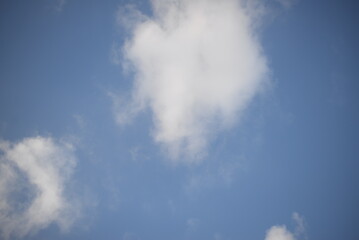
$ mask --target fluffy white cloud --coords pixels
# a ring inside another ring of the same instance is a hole
[[[173,161],[199,162],[205,152],[209,139],[217,131],[231,126],[262,86],[268,71],[266,61],[257,38],[254,23],[258,18],[259,12],[251,8],[256,4],[248,4],[247,1],[225,0],[220,1],[214,0],[152,0],[154,17],[146,17],[134,9],[129,26],[132,35],[126,42],[121,50],[124,55],[125,65],[134,71],[134,80],[131,103],[126,106],[119,104],[116,113],[117,121],[122,124],[138,111],[148,108],[152,111],[154,124],[153,135],[156,142],[162,145]]]
[[[288,230],[287,229],[285,225],[281,225],[273,226],[267,231],[266,235],[265,240],[296,240],[300,238],[306,239],[305,228],[305,222],[303,217],[298,214],[298,213],[294,212],[292,215],[292,218],[296,225],[295,232],[293,233]]]
[[[38,137],[26,138],[19,142],[13,143],[1,141],[0,144],[0,236],[4,239],[23,237],[36,232],[47,227],[50,223],[55,223],[65,230],[70,226],[76,216],[76,213],[65,196],[66,186],[76,164],[76,160],[73,154],[73,148],[69,143],[61,142],[57,142],[50,138]]]
[[[289,231],[288,231],[284,225],[282,226],[274,226],[270,228],[267,232],[265,239],[266,240],[295,240],[295,238],[293,234]]]

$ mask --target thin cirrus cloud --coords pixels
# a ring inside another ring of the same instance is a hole
[[[45,228],[52,223],[56,223],[63,230],[68,229],[76,217],[77,212],[66,197],[66,187],[76,164],[76,159],[73,153],[73,148],[71,144],[64,142],[58,142],[51,138],[38,137],[26,138],[21,141],[16,143],[12,143],[5,141],[0,141],[0,233],[1,239],[20,238],[33,233]]]
[[[134,72],[132,97],[128,104],[116,104],[116,119],[119,124],[124,124],[139,111],[150,108],[153,118],[153,125],[152,134],[155,141],[162,146],[172,162],[198,163],[205,156],[208,143],[215,133],[232,126],[255,95],[263,86],[267,78],[269,70],[257,36],[256,23],[262,11],[256,11],[252,6],[260,6],[247,1],[227,0],[220,1],[190,0],[151,0],[153,16],[149,17],[142,14],[133,7],[127,17],[123,17],[123,9],[119,12],[121,21],[131,34],[121,49],[124,65]]]

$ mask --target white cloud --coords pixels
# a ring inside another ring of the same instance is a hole
[[[145,17],[137,12],[131,14],[130,23],[131,37],[127,40],[122,50],[126,67],[131,66],[134,73],[134,80],[131,103],[126,106],[120,103],[116,109],[116,120],[121,124],[125,122],[138,111],[148,108],[152,111],[154,127],[152,134],[156,142],[163,146],[173,162],[198,163],[205,154],[209,139],[218,131],[230,127],[236,121],[255,94],[259,91],[267,76],[268,70],[254,26],[261,11],[255,11],[247,1],[225,0],[221,1],[209,0],[152,0],[154,17]],[[135,22],[133,16],[139,16]]]
[[[302,236],[305,240],[306,239],[305,228],[305,222],[303,217],[301,216],[296,212],[295,211],[292,215],[292,219],[293,219],[296,225],[294,233],[288,230],[287,229],[285,225],[279,225],[273,226],[267,231],[266,235],[265,240],[296,240],[301,238]]]
[[[295,240],[295,238],[293,234],[289,231],[288,231],[284,225],[282,226],[274,226],[270,228],[267,232],[265,239],[266,240]]]
[[[12,143],[5,141],[0,142],[0,235],[4,239],[23,237],[36,232],[47,227],[50,223],[56,223],[63,230],[68,229],[76,217],[76,211],[72,207],[65,195],[66,191],[66,187],[75,166],[76,162],[71,144],[64,142],[57,142],[51,138],[37,137],[32,138],[26,138],[21,141],[16,143]]]

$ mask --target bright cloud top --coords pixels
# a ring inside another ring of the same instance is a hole
[[[293,233],[287,229],[285,225],[279,225],[273,226],[267,231],[266,235],[265,240],[296,240],[301,238],[306,239],[304,218],[297,213],[295,211],[292,215],[292,219],[293,219],[296,225],[296,227],[294,233]]]
[[[138,21],[129,25],[132,34],[125,44],[123,50],[125,58],[135,72],[134,87],[132,94],[133,99],[130,109],[120,109],[117,113],[117,119],[119,123],[125,122],[129,116],[141,109],[150,108],[153,114],[154,127],[153,134],[155,141],[164,146],[174,162],[179,161],[198,162],[205,151],[210,136],[218,130],[229,127],[237,118],[260,88],[266,76],[268,69],[253,27],[253,22],[259,16],[254,16],[256,11],[245,6],[245,1],[227,0],[220,1],[210,0],[153,0],[152,4],[154,13],[154,17],[146,17],[136,12],[133,16],[137,17]]]
[[[71,144],[65,143],[57,143],[52,138],[35,137],[24,139],[18,143],[0,142],[0,185],[0,232],[3,239],[8,239],[14,237],[20,237],[37,232],[52,223],[57,223],[62,230],[68,228],[73,221],[75,212],[71,207],[70,203],[65,196],[66,184],[70,177],[76,162]]]
[[[289,231],[287,230],[285,226],[272,226],[267,232],[267,234],[265,240],[295,240],[295,238],[293,234]]]

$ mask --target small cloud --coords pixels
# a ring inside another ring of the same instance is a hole
[[[0,232],[2,239],[19,238],[36,232],[47,227],[52,223],[56,223],[62,230],[68,230],[78,215],[78,212],[66,195],[66,189],[76,164],[76,159],[73,153],[74,149],[71,143],[55,141],[51,138],[37,137],[33,138],[26,138],[19,142],[13,143],[6,141],[0,142],[0,221]]]
[[[294,236],[291,232],[287,230],[286,226],[282,225],[280,226],[274,226],[270,228],[267,232],[265,239],[266,240],[295,240],[295,238]]]
[[[284,225],[279,225],[273,226],[268,230],[267,231],[266,235],[265,240],[297,240],[302,238],[306,239],[305,228],[305,222],[303,217],[301,216],[296,212],[295,211],[292,215],[292,219],[295,221],[296,225],[294,233],[288,230],[286,226]]]

